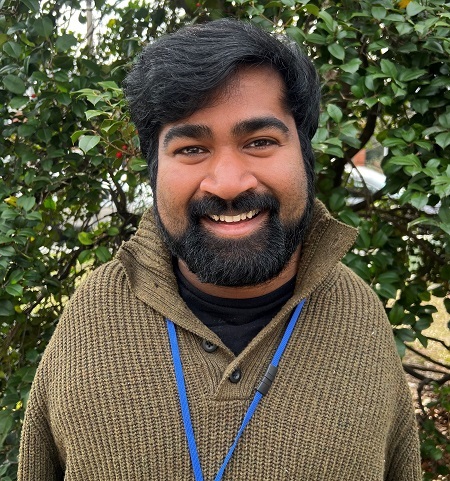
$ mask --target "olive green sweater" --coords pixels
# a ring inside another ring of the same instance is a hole
[[[421,480],[417,434],[410,395],[393,342],[392,332],[381,305],[369,287],[339,261],[354,241],[354,231],[332,219],[320,203],[316,203],[313,228],[303,247],[295,294],[237,358],[192,314],[179,296],[170,256],[159,237],[150,212],[144,216],[136,236],[124,244],[114,260],[95,271],[79,289],[69,303],[40,364],[29,399],[23,431],[19,470],[19,481],[98,481],[193,480],[193,475],[181,415],[165,320],[166,316],[176,324],[194,430],[205,481],[212,481],[233,441],[246,410],[278,344],[292,309],[303,297],[308,299],[281,362],[274,382],[242,436],[225,473],[224,480],[272,481],[279,480],[316,481],[417,481]],[[230,383],[229,376],[239,366],[243,375],[238,383]],[[209,353],[201,346],[204,338],[220,347]]]

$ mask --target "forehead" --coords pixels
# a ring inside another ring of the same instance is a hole
[[[212,104],[216,101],[225,101],[230,96],[241,90],[251,89],[262,84],[270,85],[270,91],[278,97],[284,100],[286,87],[284,79],[276,69],[268,65],[243,65],[234,72],[219,89],[211,94],[210,101]]]
[[[293,118],[289,107],[286,102],[285,85],[283,78],[277,71],[268,66],[243,66],[228,78],[226,82],[208,96],[200,108],[186,117],[163,125],[160,134],[164,134],[171,126],[190,124],[206,125],[210,121],[219,118],[224,125],[227,121],[239,122],[246,119],[261,117],[289,117]]]

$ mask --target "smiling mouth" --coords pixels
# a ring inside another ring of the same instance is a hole
[[[248,212],[234,215],[207,215],[209,216],[207,217],[216,222],[234,223],[243,221],[251,219],[258,215],[261,212],[258,210],[253,210]]]

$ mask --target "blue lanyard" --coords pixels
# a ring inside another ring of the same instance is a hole
[[[276,374],[279,362],[283,354],[288,343],[305,302],[304,298],[297,306],[293,313],[278,347],[270,364],[257,389],[254,397],[245,415],[234,441],[227,454],[216,476],[214,481],[220,481],[242,434],[245,428],[252,417],[261,399],[268,391]],[[166,319],[176,378],[183,421],[189,449],[194,475],[196,481],[203,481],[203,477],[194,435],[188,403],[184,377],[178,343],[174,324],[170,319]]]

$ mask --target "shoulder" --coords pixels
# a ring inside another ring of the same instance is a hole
[[[329,301],[336,303],[341,306],[344,304],[356,311],[356,307],[361,306],[362,310],[373,314],[377,313],[383,317],[385,312],[383,305],[374,290],[360,277],[351,269],[339,261],[328,277],[319,288],[320,295],[329,298]]]
[[[82,281],[66,304],[62,315],[46,350],[47,357],[53,350],[58,349],[70,340],[74,342],[89,343],[99,339],[112,330],[120,330],[122,326],[134,319],[143,309],[142,304],[133,293],[130,287],[125,270],[119,261],[113,260],[96,269]]]
[[[384,306],[372,288],[348,267],[341,263],[338,263],[327,278],[312,295],[309,301],[311,309],[324,331],[330,331],[330,337],[340,337],[343,342],[352,343],[356,347],[359,343],[359,349],[364,348],[373,353],[383,349],[397,356],[392,328],[387,317]]]

